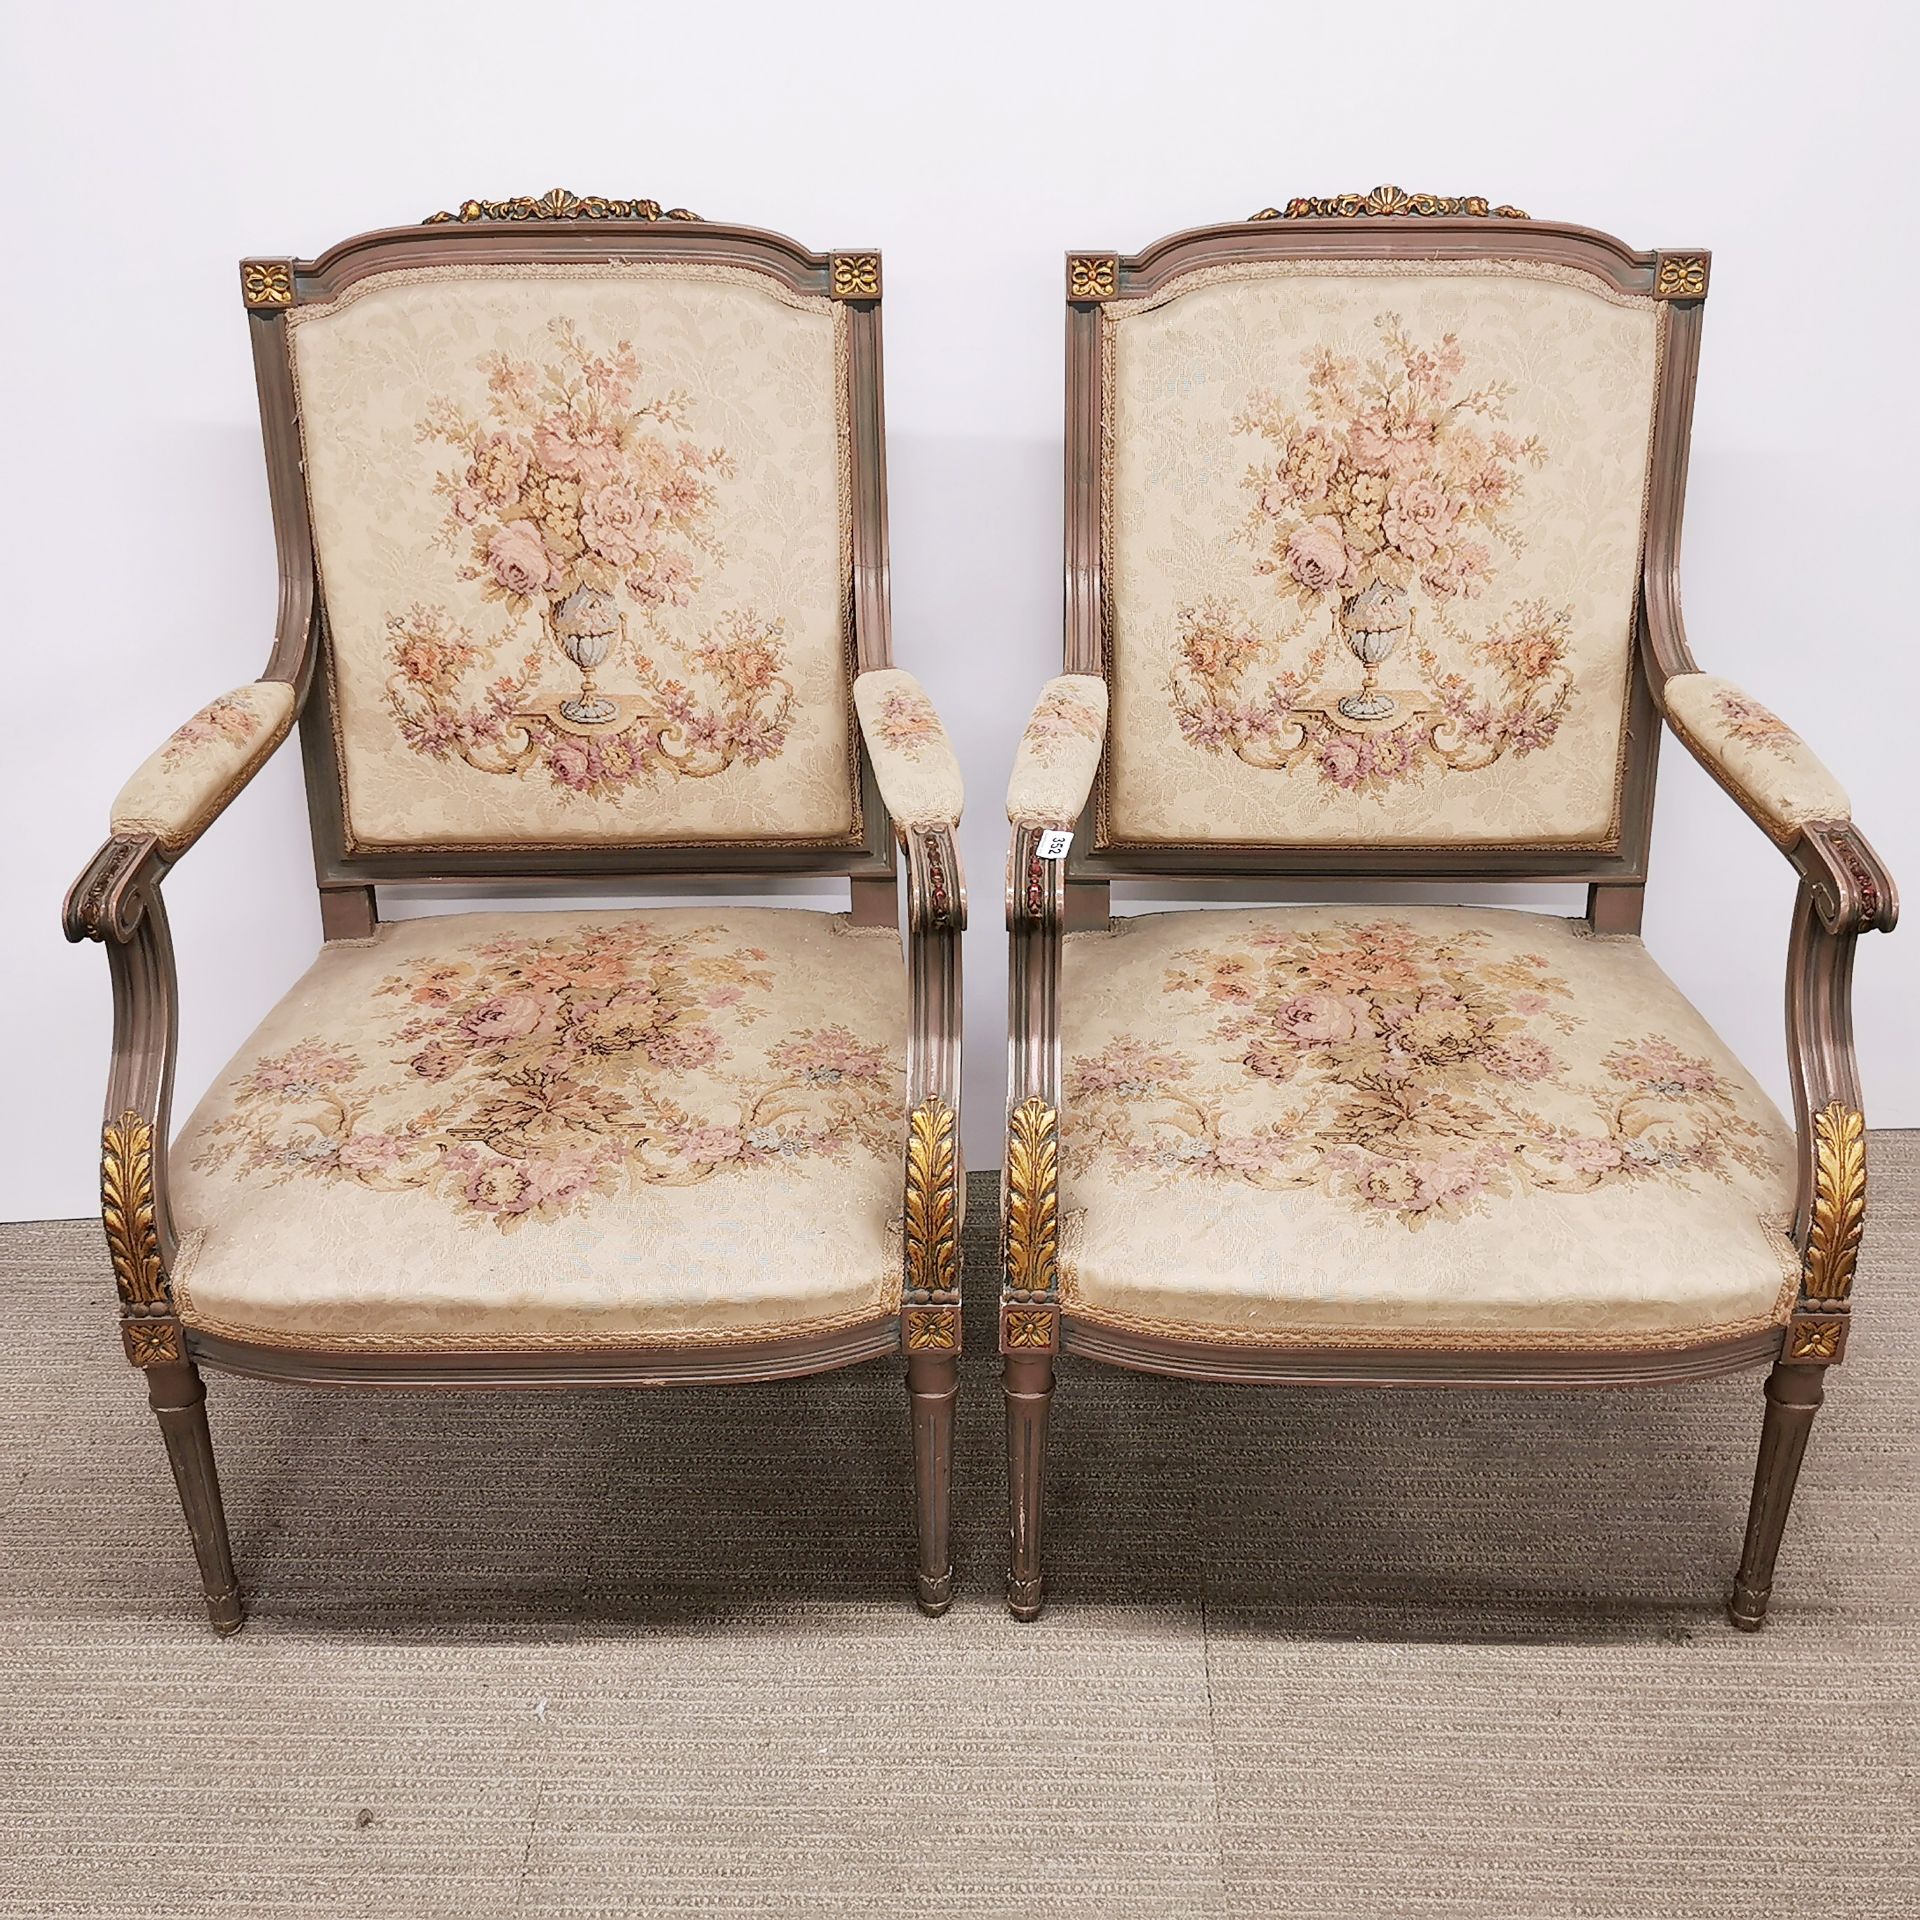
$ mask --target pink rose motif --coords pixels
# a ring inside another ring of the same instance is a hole
[[[606,479],[612,465],[605,430],[584,427],[564,410],[550,411],[533,431],[534,453],[547,473],[585,481]]]
[[[1347,790],[1358,787],[1366,769],[1360,747],[1351,736],[1335,735],[1325,741],[1318,750],[1317,761],[1324,778],[1332,784]]]
[[[737,1129],[710,1125],[696,1128],[677,1143],[682,1157],[699,1164],[717,1165],[741,1157],[745,1149],[743,1136]]]
[[[1352,575],[1351,561],[1337,520],[1330,516],[1322,516],[1295,530],[1287,545],[1287,564],[1295,580],[1307,591],[1317,593],[1332,591],[1349,582]]]
[[[463,1050],[443,1040],[435,1040],[412,1058],[410,1065],[418,1076],[430,1082],[440,1082],[449,1077],[462,1063],[465,1057]]]
[[[461,1029],[480,1044],[500,1044],[524,1037],[538,1026],[547,1008],[541,996],[524,992],[508,992],[489,999],[466,1015],[460,1023]]]
[[[647,1058],[657,1066],[677,1070],[697,1069],[710,1063],[721,1050],[720,1035],[711,1027],[695,1026],[655,1033],[648,1036],[644,1048]]]
[[[465,1197],[469,1205],[484,1213],[505,1214],[523,1213],[532,1206],[535,1198],[526,1172],[516,1163],[502,1159],[492,1159],[472,1171],[464,1185]]]
[[[402,1151],[400,1143],[389,1135],[376,1133],[357,1136],[343,1143],[336,1158],[341,1169],[356,1174],[377,1174],[386,1170],[398,1160]]]
[[[1483,1064],[1498,1077],[1521,1083],[1532,1083],[1547,1079],[1557,1071],[1559,1063],[1551,1050],[1539,1041],[1527,1036],[1517,1036],[1486,1047],[1481,1056]]]
[[[1457,505],[1430,479],[1415,479],[1394,487],[1389,493],[1382,524],[1387,537],[1407,558],[1419,564],[1430,560],[1437,552],[1459,516]]]
[[[1296,995],[1281,1004],[1273,1018],[1278,1034],[1302,1049],[1322,1048],[1341,1044],[1354,1038],[1358,1025],[1352,1003],[1328,993],[1310,992]]]
[[[522,599],[530,597],[558,583],[557,571],[537,527],[528,519],[506,522],[493,531],[487,546],[487,566],[495,581],[510,594]]]
[[[659,511],[648,503],[644,505],[628,487],[610,483],[583,496],[580,525],[583,536],[611,565],[623,569],[636,565],[642,552],[645,534]]]

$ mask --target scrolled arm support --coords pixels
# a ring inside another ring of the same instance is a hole
[[[1074,830],[1085,813],[1103,751],[1108,705],[1106,681],[1098,675],[1064,674],[1046,683],[1023,732],[1008,789],[1007,810],[1011,831],[1006,902],[1010,944],[1009,1005],[1010,1052],[1000,1347],[1010,1357],[1035,1357],[1059,1351],[1059,1122],[1062,1094],[1060,983],[1067,912],[1067,863],[1064,857],[1042,857],[1041,847],[1050,835]]]
[[[1701,672],[1688,647],[1680,611],[1677,574],[1670,555],[1647,575],[1645,665],[1659,705],[1677,739],[1782,851],[1800,876],[1789,944],[1786,986],[1786,1027],[1796,1135],[1797,1183],[1793,1236],[1802,1261],[1801,1281],[1781,1356],[1797,1363],[1831,1364],[1843,1359],[1850,1322],[1851,1290],[1866,1201],[1865,1122],[1853,1033],[1851,987],[1856,941],[1864,932],[1893,930],[1899,914],[1894,881],[1872,846],[1853,824],[1845,791],[1793,730],[1730,683]]]
[[[170,1202],[167,1155],[178,1028],[177,974],[161,883],[174,862],[244,787],[290,729],[298,702],[292,684],[267,679],[208,704],[141,767],[115,802],[111,835],[75,881],[64,901],[61,925],[69,941],[94,940],[106,947],[113,989],[113,1049],[101,1133],[102,1220],[115,1274],[123,1342],[131,1364],[146,1370],[181,1367],[188,1358],[184,1332],[173,1310],[171,1283],[178,1242]]]
[[[63,919],[70,940],[96,939],[106,947],[113,987],[113,1050],[101,1134],[102,1218],[116,1279],[123,1343],[131,1363],[145,1370],[182,1364],[186,1358],[185,1337],[172,1308],[171,1277],[177,1245],[166,1171],[178,1023],[177,973],[160,884],[168,863],[152,837],[114,838],[91,861],[68,895]]]

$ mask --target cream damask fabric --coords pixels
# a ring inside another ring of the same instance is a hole
[[[1606,844],[1614,842],[1660,338],[1657,303],[1616,294],[1585,273],[1515,262],[1411,263],[1282,262],[1202,269],[1151,298],[1103,306],[1110,667],[1114,713],[1104,782],[1106,834],[1123,843]]]
[[[1680,1345],[1762,1328],[1788,1313],[1797,1265],[1787,1235],[1795,1192],[1791,1137],[1778,1112],[1634,938],[1595,938],[1568,920],[1496,910],[1385,908],[1171,912],[1065,938],[1061,1252],[1065,1298],[1080,1315],[1174,1336],[1279,1342],[1532,1347]]]
[[[1850,804],[1846,791],[1797,733],[1728,680],[1701,672],[1672,676],[1665,683],[1662,697],[1669,721],[1682,738],[1727,785],[1745,798],[1779,839],[1791,839],[1799,826],[1811,820],[1849,820]]]
[[[111,829],[116,836],[154,835],[169,852],[177,852],[196,839],[285,737],[296,711],[292,686],[267,680],[243,686],[209,703],[179,728],[134,773],[112,804]]]
[[[854,682],[854,697],[861,729],[879,789],[897,825],[958,824],[964,801],[962,776],[950,740],[929,696],[912,673],[889,667],[861,673]]]
[[[326,606],[348,836],[361,847],[850,838],[856,811],[845,596],[849,531],[844,309],[738,268],[585,264],[562,267],[433,268],[372,276],[335,302],[289,314],[307,478]]]
[[[1046,684],[1029,718],[1017,750],[1007,796],[1007,816],[1014,825],[1072,828],[1084,809],[1097,771],[1104,742],[1109,693],[1102,677],[1072,674],[1055,677]]]
[[[898,1307],[903,1186],[905,983],[899,935],[796,909],[461,915],[388,923],[370,941],[331,945],[251,1038],[183,1128],[170,1160],[182,1246],[174,1293],[188,1324],[244,1337],[368,1350],[695,1341],[788,1334],[871,1320]]]

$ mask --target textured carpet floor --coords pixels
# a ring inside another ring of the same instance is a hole
[[[959,1483],[960,1596],[947,1619],[922,1621],[906,1597],[905,1402],[892,1364],[787,1387],[620,1395],[329,1395],[213,1378],[211,1408],[251,1624],[234,1642],[207,1635],[158,1436],[119,1355],[97,1228],[68,1223],[0,1228],[8,1332],[0,1385],[0,1916],[181,1916],[696,1915],[1401,1916],[1910,1916],[1920,1911],[1920,1134],[1875,1138],[1875,1198],[1852,1353],[1816,1426],[1767,1632],[1739,1636],[1722,1619],[1760,1418],[1759,1379],[1589,1396],[1202,1389],[1068,1364],[1056,1399],[1050,1612],[1023,1628],[1001,1611],[1002,1474],[987,1262],[976,1257]]]

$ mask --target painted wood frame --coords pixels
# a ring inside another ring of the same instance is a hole
[[[1729,1610],[1740,1627],[1759,1626],[1806,1430],[1819,1399],[1819,1370],[1843,1355],[1864,1196],[1863,1122],[1849,1002],[1853,948],[1861,932],[1892,929],[1898,908],[1890,875],[1851,821],[1812,821],[1781,838],[1740,791],[1727,789],[1792,862],[1800,881],[1784,975],[1800,1188],[1793,1231],[1805,1268],[1791,1320],[1755,1335],[1657,1351],[1246,1345],[1148,1335],[1077,1317],[1061,1301],[1058,1264],[1061,1073],[1061,938],[1065,931],[1106,925],[1114,878],[1382,879],[1586,884],[1587,916],[1598,933],[1639,932],[1665,681],[1695,669],[1682,626],[1678,562],[1694,389],[1711,256],[1701,248],[1638,251],[1591,229],[1530,219],[1516,209],[1383,187],[1369,194],[1296,201],[1242,221],[1183,231],[1132,255],[1077,250],[1067,256],[1065,672],[1106,676],[1109,665],[1102,487],[1102,308],[1110,301],[1154,294],[1195,269],[1243,262],[1517,260],[1577,268],[1658,304],[1662,356],[1628,709],[1628,742],[1618,846],[1571,857],[1548,847],[1127,846],[1104,834],[1097,774],[1065,861],[1040,859],[1037,824],[1012,830],[1007,892],[1010,959],[1008,1134],[1000,1337],[1007,1404],[1011,1525],[1008,1606],[1023,1619],[1040,1612],[1046,1430],[1056,1354],[1187,1378],[1282,1385],[1608,1386],[1701,1379],[1772,1362],[1763,1443],[1745,1552]]]
[[[946,825],[896,827],[855,730],[862,804],[856,833],[834,844],[719,843],[360,853],[345,841],[327,690],[325,610],[309,528],[286,318],[297,305],[329,300],[368,275],[405,267],[632,262],[715,264],[762,273],[782,288],[847,303],[852,496],[848,674],[891,665],[879,260],[874,249],[816,255],[775,232],[709,223],[649,201],[585,200],[559,189],[539,200],[465,203],[455,212],[350,238],[314,259],[249,258],[239,268],[260,400],[278,568],[275,638],[262,678],[293,687],[300,722],[325,940],[366,937],[376,925],[379,883],[551,892],[564,885],[672,886],[729,875],[846,877],[857,924],[898,925],[904,887],[908,989],[907,1088],[901,1123],[905,1257],[900,1311],[818,1334],[658,1347],[357,1354],[203,1335],[176,1315],[169,1277],[177,1247],[167,1176],[179,996],[162,884],[177,856],[149,835],[110,837],[68,893],[63,920],[68,938],[104,944],[114,981],[114,1043],[102,1135],[103,1216],[117,1282],[128,1359],[144,1372],[169,1451],[217,1632],[243,1623],[206,1422],[200,1367],[305,1384],[439,1388],[749,1383],[796,1377],[896,1353],[905,1355],[916,1486],[916,1593],[924,1611],[943,1612],[950,1599],[949,1503],[960,1318],[957,1232],[964,1177],[959,1158],[960,950],[967,900],[954,836]]]

